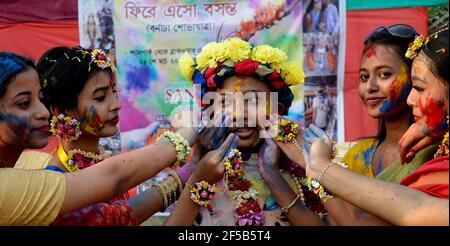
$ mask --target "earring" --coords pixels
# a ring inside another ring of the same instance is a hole
[[[69,141],[73,141],[77,140],[82,133],[80,129],[80,123],[75,119],[69,116],[64,116],[63,114],[59,114],[57,117],[53,115],[50,125],[50,132],[59,139],[62,140]]]

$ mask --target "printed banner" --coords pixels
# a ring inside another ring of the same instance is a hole
[[[266,44],[282,48],[288,55],[290,60],[297,60],[303,63],[302,32],[303,14],[302,1],[271,1],[259,0],[237,1],[166,1],[144,0],[113,0],[113,9],[115,37],[120,99],[122,104],[120,125],[122,149],[131,149],[143,146],[146,142],[144,136],[150,137],[155,131],[158,123],[160,128],[170,128],[170,114],[179,104],[194,100],[194,96],[192,82],[183,78],[177,65],[178,59],[185,51],[193,56],[197,55],[205,44],[238,35],[250,37],[249,41],[255,44]],[[296,97],[288,115],[304,126],[303,86],[291,87]]]

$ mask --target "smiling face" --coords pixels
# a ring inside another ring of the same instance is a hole
[[[442,129],[446,127],[445,120],[446,122],[445,116],[448,115],[449,107],[448,91],[449,92],[448,84],[433,74],[428,64],[431,62],[428,57],[421,52],[414,60],[412,67],[412,78],[413,88],[407,99],[408,105],[413,108],[413,114],[416,122],[425,122],[428,128],[435,129]]]
[[[41,88],[37,73],[34,69],[30,67],[23,72],[16,75],[9,84],[4,95],[0,100],[0,142],[4,145],[11,145],[20,146],[20,148],[42,148],[46,146],[48,142],[48,138],[49,128],[48,123],[49,113],[40,100],[41,94]]]
[[[83,134],[89,134],[101,137],[109,137],[115,135],[118,129],[117,125],[119,121],[119,117],[120,103],[117,94],[117,86],[110,75],[106,72],[101,71],[88,80],[83,89],[77,97],[77,104],[76,108],[68,111],[69,114],[82,122],[82,127]]]
[[[258,98],[258,93],[261,92],[266,93],[266,99],[270,99],[270,88],[263,82],[250,76],[232,76],[224,81],[221,88],[217,89],[217,93],[221,95],[223,103],[218,105],[229,109],[235,122],[239,122],[240,121],[244,123],[244,127],[236,128],[235,131],[239,139],[238,147],[244,149],[256,146],[259,142],[259,131],[257,126],[249,126],[249,119],[259,119],[260,114],[264,114],[267,112],[259,112],[261,107],[257,106]],[[224,100],[225,93],[240,92],[247,99],[244,105],[241,105],[237,100],[233,100],[233,104],[228,100]],[[263,108],[267,110],[267,104]]]
[[[370,116],[374,118],[380,118],[394,115],[407,107],[406,99],[411,89],[411,83],[409,74],[410,70],[407,66],[391,46],[387,45],[375,44],[364,53],[361,61],[359,91],[360,96],[367,108]]]

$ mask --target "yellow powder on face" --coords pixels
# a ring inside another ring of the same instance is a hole
[[[235,92],[242,92],[241,84],[243,80],[244,79],[240,79],[236,80],[234,84],[234,88],[233,88]]]

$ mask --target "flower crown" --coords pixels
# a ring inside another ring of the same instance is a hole
[[[191,80],[196,84],[202,85],[202,93],[204,87],[212,90],[220,87],[224,77],[236,74],[243,75],[258,75],[263,81],[267,81],[277,89],[282,89],[285,85],[289,86],[304,83],[305,75],[300,63],[296,61],[287,62],[287,56],[285,52],[277,48],[266,45],[261,45],[255,46],[238,38],[230,38],[218,43],[214,42],[208,43],[197,56],[195,61],[188,53],[184,53],[179,60],[179,66],[182,74],[187,80]]]

